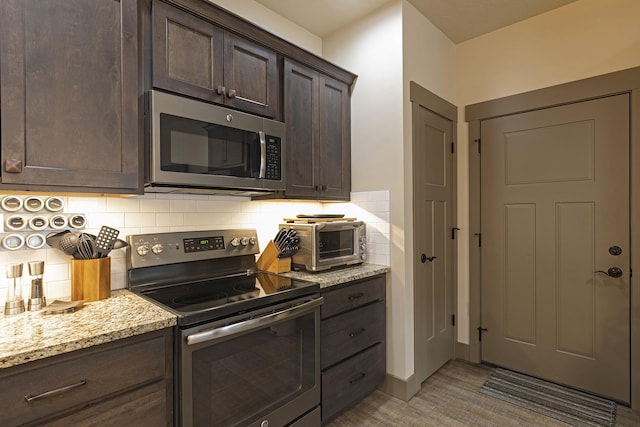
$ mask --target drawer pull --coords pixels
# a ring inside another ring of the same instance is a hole
[[[349,337],[355,337],[361,334],[365,331],[365,328],[361,328],[359,329],[349,333]]]
[[[73,389],[86,385],[87,381],[83,379],[80,382],[45,392],[35,395],[28,395],[24,397],[27,402],[32,402],[38,400],[54,396],[60,394],[64,393]]]
[[[366,375],[365,373],[361,373],[359,374],[351,380],[349,381],[350,385],[352,385],[364,379]]]
[[[348,297],[349,300],[352,301],[356,300],[364,296],[364,293],[360,292],[360,293],[353,294]]]

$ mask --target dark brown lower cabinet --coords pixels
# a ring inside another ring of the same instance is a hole
[[[386,372],[386,349],[385,342],[386,320],[385,297],[385,279],[382,274],[376,277],[354,281],[323,290],[324,303],[321,312],[322,421],[325,424],[372,392],[384,379]]]
[[[168,329],[149,333],[12,367],[0,371],[0,401],[4,402],[0,416],[0,425],[41,426],[67,426],[71,425],[94,426],[150,426],[173,425],[173,376],[172,372],[173,354],[173,329]]]

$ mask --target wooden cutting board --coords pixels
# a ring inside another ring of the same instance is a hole
[[[352,221],[356,221],[356,218],[283,218],[283,221],[287,223],[312,223],[329,222]]]

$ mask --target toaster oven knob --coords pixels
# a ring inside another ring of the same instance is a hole
[[[151,249],[153,253],[157,255],[163,252],[164,250],[164,249],[163,245],[158,243],[159,244],[154,244]]]
[[[138,255],[143,256],[147,255],[149,252],[149,247],[146,245],[140,245],[142,246],[138,246],[136,250],[138,254]]]
[[[240,244],[240,240],[236,237],[234,237],[230,242],[231,246],[235,248],[239,246]]]
[[[243,246],[247,246],[249,242],[249,238],[245,237],[241,237],[243,238],[240,240],[241,245]]]
[[[249,238],[249,242],[251,245],[255,245],[257,242],[257,241],[256,237],[251,237]]]

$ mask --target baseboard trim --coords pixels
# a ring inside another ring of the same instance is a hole
[[[411,375],[408,379],[401,379],[392,375],[387,373],[383,382],[377,387],[380,391],[404,401],[408,401],[420,390],[421,386],[415,374]],[[469,344],[457,342],[455,346],[455,359],[462,360],[467,362],[474,363],[474,361],[470,360],[470,348]]]
[[[404,401],[408,401],[420,390],[421,384],[416,384],[417,380],[415,374],[405,380],[396,377],[387,373],[384,380],[378,388],[380,391]]]
[[[461,343],[462,342],[457,342],[455,346],[455,358],[467,361],[471,361],[470,358],[470,348],[469,344]]]

